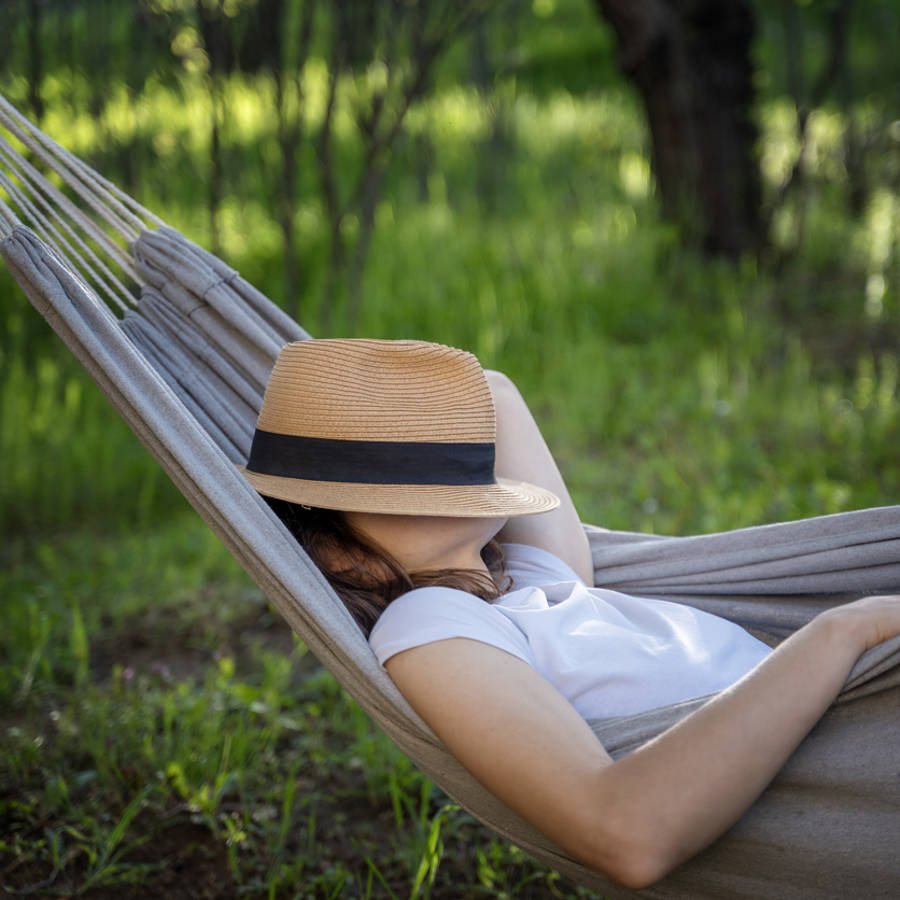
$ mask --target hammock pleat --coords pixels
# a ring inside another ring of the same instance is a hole
[[[169,228],[41,136],[43,159],[62,159],[95,210],[115,194],[114,216],[127,220],[142,295],[135,308],[119,320],[70,267],[0,202],[0,253],[34,305],[49,322],[188,499],[322,663],[412,760],[468,811],[536,857],[612,899],[635,896],[577,864],[483,789],[455,760],[414,713],[377,662],[351,616],[296,542],[233,466],[245,452],[269,369],[284,341],[308,338],[307,333],[225,264]],[[841,696],[760,799],[722,839],[641,896],[660,898],[798,898],[893,897],[900,875],[900,638],[872,649],[858,661]],[[646,596],[661,596],[721,614],[777,642],[824,609],[852,595],[900,587],[900,507],[895,506],[710,535],[664,538],[588,527],[598,584]],[[705,701],[701,698],[634,716],[589,723],[612,755],[619,757],[656,736]],[[0,117],[26,128],[2,101]],[[161,227],[134,231],[136,218]],[[124,306],[135,307],[134,296],[122,296]]]
[[[806,593],[850,591],[872,592],[896,587],[896,562],[900,555],[900,525],[895,506],[819,517],[800,527],[795,523],[779,523],[716,534],[674,538],[635,536],[626,543],[605,544],[594,552],[594,564],[604,585],[621,587],[626,590],[673,593]]]
[[[199,317],[213,311],[241,333],[241,346],[245,340],[259,352],[261,379],[264,383],[268,376],[268,368],[286,340],[298,340],[309,336],[295,325],[289,330],[287,320],[282,331],[259,315],[248,321],[235,301],[238,294],[231,285],[240,278],[233,269],[218,269],[208,264],[208,258],[196,252],[196,248],[171,229],[163,229],[152,232],[144,232],[133,248],[142,276],[165,296],[170,297],[177,303],[185,315]]]
[[[195,366],[216,376],[218,383],[225,384],[232,397],[234,414],[244,427],[252,422],[260,403],[259,387],[248,380],[246,376],[233,365],[217,347],[190,326],[190,322],[168,301],[148,286],[144,290],[139,307],[139,315],[125,315],[124,322],[130,318],[137,322],[151,322],[161,334],[156,338],[164,342],[159,351],[165,353],[171,345],[176,345],[193,358]]]
[[[165,336],[150,322],[138,316],[126,316],[122,322],[122,329],[153,366],[167,384],[182,401],[203,429],[233,463],[245,459],[252,434],[237,420],[225,404],[229,400],[240,399],[218,378],[218,384],[211,383],[212,373],[200,369],[190,355],[176,344],[167,345],[165,354],[158,349],[166,345]]]

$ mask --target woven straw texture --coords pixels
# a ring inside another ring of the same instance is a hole
[[[413,341],[358,340],[309,340],[288,345],[279,356],[268,383],[257,427],[273,433],[337,439],[414,442],[423,441],[458,443],[495,441],[495,420],[490,392],[477,359],[467,352],[438,344]]]
[[[433,516],[450,516],[464,518],[518,516],[547,511],[555,507],[558,502],[554,495],[528,484],[499,479],[495,485],[476,486],[404,485],[363,485],[352,483],[307,481],[300,479],[259,474],[238,466],[256,490],[265,495],[320,508],[362,512]]]
[[[290,342],[280,352],[269,378],[256,428],[269,433],[303,438],[400,443],[493,444],[497,433],[491,392],[477,358],[465,351],[436,343],[363,339],[325,340]],[[529,484],[499,478],[490,484],[451,484],[369,483],[308,479],[239,468],[261,494],[311,506],[359,512],[462,517],[516,516],[548,511],[559,504],[551,492]]]

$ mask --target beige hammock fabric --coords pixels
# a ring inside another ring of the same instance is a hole
[[[202,516],[318,658],[411,759],[465,809],[539,859],[611,898],[634,897],[573,861],[483,789],[442,746],[395,689],[342,604],[294,540],[231,464],[245,458],[268,371],[282,343],[309,336],[221,261],[192,244],[42,134],[0,96],[0,182],[8,201],[0,201],[0,251],[22,288]],[[760,800],[721,840],[641,896],[664,898],[803,898],[894,897],[900,884],[900,639],[868,652],[855,667],[843,693]],[[664,595],[728,617],[777,642],[824,608],[851,595],[900,588],[900,506],[685,538],[666,538],[588,528],[598,584],[646,596]],[[613,756],[624,755],[701,704],[702,699],[630,717],[590,723]],[[26,156],[63,178],[68,191],[60,191]]]

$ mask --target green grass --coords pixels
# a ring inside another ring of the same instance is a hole
[[[607,51],[608,35],[586,28],[574,54],[563,51],[575,4],[564,3],[559,17],[534,22],[517,71],[502,78],[488,98],[443,76],[433,98],[413,110],[385,186],[364,285],[361,334],[438,340],[472,349],[485,365],[509,371],[535,409],[586,520],[609,527],[686,534],[897,502],[900,222],[889,153],[873,150],[870,173],[877,186],[862,216],[848,216],[841,188],[841,114],[825,110],[814,116],[811,185],[800,250],[777,270],[747,262],[733,268],[704,263],[679,251],[675,235],[656,218],[643,126],[633,98],[616,80],[607,62],[594,81],[590,54]],[[490,834],[455,807],[395,749],[283,625],[10,282],[0,271],[0,535],[0,761],[0,888],[43,896],[132,897],[168,896],[329,897],[589,896]],[[79,76],[57,71],[46,78],[47,129],[113,176],[123,146],[145,163],[134,189],[145,203],[201,244],[208,244],[206,102],[201,84],[187,82],[179,92],[153,80],[134,105],[117,88],[99,124],[67,101],[87,90]],[[272,216],[274,124],[262,103],[271,85],[238,77],[227,88],[235,111],[225,135],[229,188],[220,219],[223,256],[268,294],[315,323],[325,235],[310,158],[303,158],[302,196],[295,209],[302,274],[301,297],[282,297],[279,233]],[[790,105],[774,96],[761,106],[761,164],[771,193],[793,157]],[[487,141],[491,116],[502,107],[513,137],[499,157]],[[791,203],[776,219],[775,239],[790,248],[797,237],[798,206]],[[432,155],[422,197],[416,136],[428,138]],[[872,129],[889,127],[872,104],[856,111]],[[339,140],[342,162],[356,158],[352,132]],[[353,332],[339,305],[333,334]],[[15,100],[25,96],[22,79],[5,86]]]
[[[452,804],[402,756],[287,630],[197,518],[183,513],[162,526],[122,536],[77,534],[33,547],[20,544],[8,549],[0,589],[14,615],[5,620],[0,682],[4,718],[0,741],[0,817],[5,825],[0,843],[0,882],[11,891],[42,885],[55,896],[138,896],[141,883],[158,896],[193,896],[188,889],[170,885],[171,866],[198,864],[222,896],[451,896],[460,871],[486,896],[530,896],[518,886],[530,883],[537,897],[560,880],[493,837]]]

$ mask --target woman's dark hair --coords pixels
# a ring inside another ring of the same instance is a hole
[[[492,539],[480,552],[490,574],[468,569],[454,569],[408,572],[386,551],[353,528],[342,511],[306,507],[271,497],[263,498],[284,523],[327,579],[367,636],[386,606],[399,596],[417,587],[440,586],[455,588],[471,593],[487,601],[497,599],[507,588],[508,579],[504,577],[503,553],[498,543]]]

